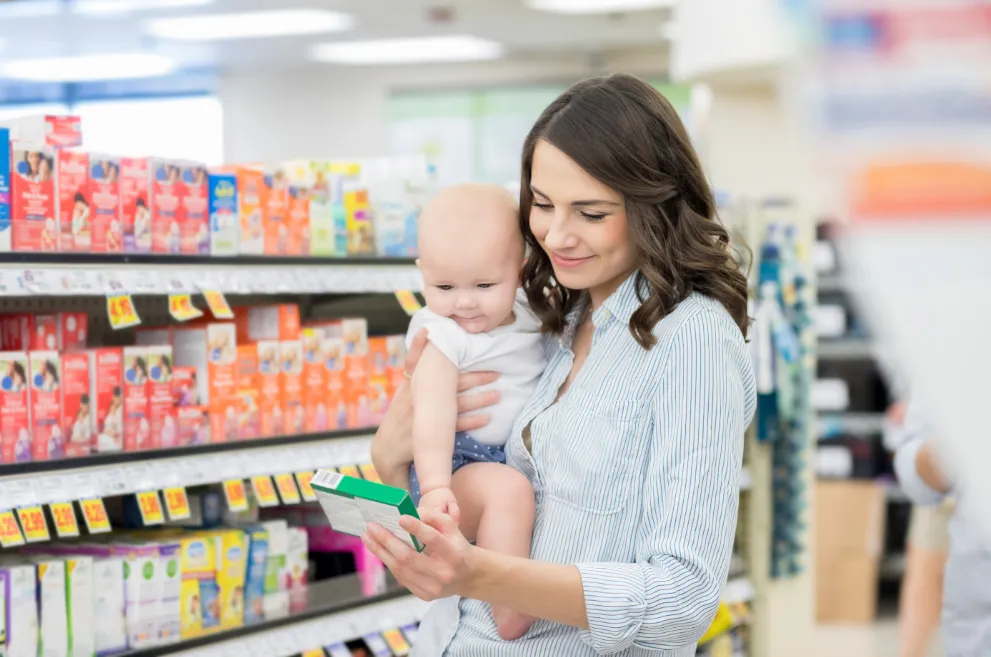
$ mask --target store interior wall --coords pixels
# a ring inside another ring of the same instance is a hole
[[[386,107],[391,90],[423,90],[562,82],[567,83],[589,76],[610,71],[623,71],[650,77],[663,77],[667,67],[667,50],[649,49],[603,55],[544,57],[468,65],[376,67],[372,68],[310,67],[292,71],[229,72],[221,76],[218,94],[223,107],[225,158],[228,162],[261,162],[269,164],[300,157],[345,158],[389,155]]]

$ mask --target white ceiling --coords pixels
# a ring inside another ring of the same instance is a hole
[[[0,58],[46,57],[142,50],[162,53],[177,58],[184,68],[214,68],[225,70],[288,68],[306,66],[309,45],[319,42],[445,34],[469,34],[502,42],[510,59],[528,59],[550,54],[605,53],[664,46],[658,28],[670,18],[667,10],[636,11],[627,14],[571,16],[544,13],[527,9],[521,0],[216,0],[208,7],[106,16],[81,16],[64,9],[60,15],[28,18],[0,18]],[[163,41],[147,36],[142,25],[151,17],[288,8],[325,8],[344,12],[354,17],[356,28],[344,33],[193,44]],[[435,8],[449,9],[454,19],[443,25],[429,18]],[[0,0],[0,17],[5,3],[28,4],[47,0]]]

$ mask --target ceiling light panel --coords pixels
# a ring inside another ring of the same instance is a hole
[[[621,12],[642,11],[672,8],[678,4],[679,0],[526,0],[526,4],[532,9],[553,13],[579,15],[596,14],[605,14]]]
[[[351,29],[354,23],[352,17],[339,12],[311,9],[288,9],[238,13],[213,14],[158,19],[147,22],[147,33],[160,38],[183,41],[215,41],[274,37],[339,32]]]
[[[450,35],[434,37],[417,37],[397,39],[329,43],[315,45],[311,50],[311,59],[322,62],[355,65],[398,64],[413,64],[476,61],[496,59],[502,56],[503,48],[500,43],[466,35]]]
[[[162,55],[138,52],[64,57],[11,60],[0,63],[0,77],[41,82],[79,82],[157,77],[169,74],[176,69],[176,61]]]
[[[75,0],[72,7],[74,13],[84,15],[109,15],[145,11],[158,11],[201,7],[211,5],[214,0]]]

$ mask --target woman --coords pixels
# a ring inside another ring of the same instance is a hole
[[[506,446],[508,463],[531,479],[538,506],[530,561],[470,547],[449,517],[424,514],[423,521],[402,521],[429,548],[420,554],[374,524],[363,539],[405,586],[422,599],[449,598],[431,608],[421,627],[416,655],[691,655],[714,615],[728,568],[736,519],[744,432],[754,410],[754,379],[744,338],[747,322],[747,283],[729,248],[727,232],[716,221],[711,191],[676,111],[656,90],[634,77],[619,75],[577,83],[542,113],[523,146],[520,225],[531,251],[523,273],[523,288],[547,335],[548,367]],[[373,443],[375,465],[390,484],[405,485],[411,456],[409,391],[402,386]],[[488,605],[503,606],[540,619],[518,642],[499,642]],[[485,419],[468,415],[457,428],[469,431]],[[486,375],[466,375],[460,388],[476,386]],[[461,410],[477,407],[479,398],[467,397]]]

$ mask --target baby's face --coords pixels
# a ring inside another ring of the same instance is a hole
[[[512,313],[517,289],[520,281],[521,257],[514,253],[515,243],[510,239],[492,241],[486,238],[487,231],[481,231],[476,238],[458,239],[423,240],[419,262],[424,281],[424,296],[428,307],[437,314],[453,319],[468,333],[484,333],[513,321]]]

